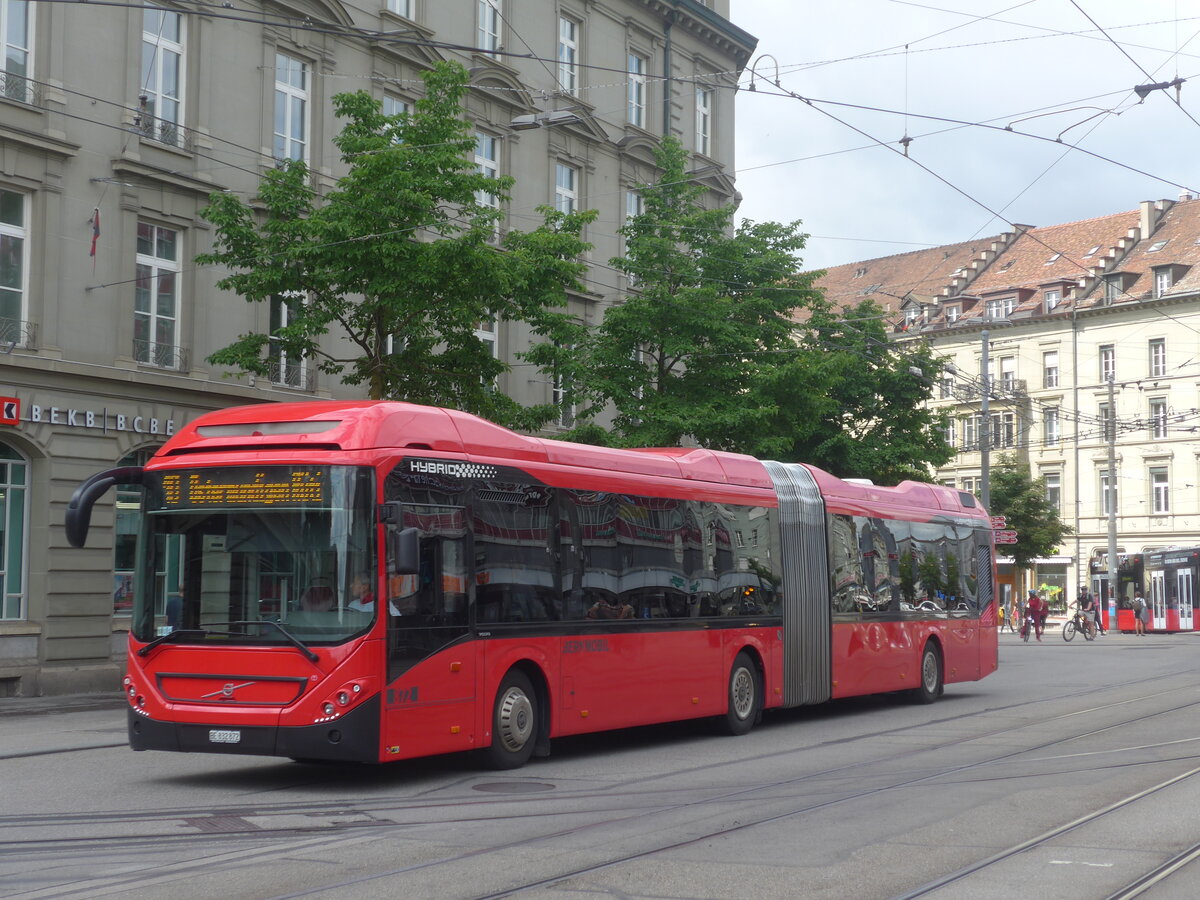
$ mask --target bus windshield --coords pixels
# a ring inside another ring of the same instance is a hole
[[[327,466],[220,467],[148,472],[144,481],[143,528],[139,542],[132,629],[137,640],[185,643],[327,645],[344,641],[368,628],[375,616],[374,481],[370,468]]]

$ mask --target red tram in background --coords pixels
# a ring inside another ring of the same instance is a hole
[[[1118,571],[1119,585],[1116,629],[1130,634],[1135,631],[1132,598],[1140,592],[1147,602],[1149,613],[1146,631],[1166,633],[1197,630],[1200,620],[1197,610],[1200,600],[1197,592],[1200,585],[1200,548],[1170,548],[1139,554],[1130,554],[1121,557]],[[1107,583],[1107,570],[1105,561],[1096,559],[1091,562],[1093,588],[1098,598]]]
[[[997,669],[995,562],[989,517],[969,493],[911,481],[892,488],[843,481],[813,467],[696,449],[617,450],[525,437],[461,412],[388,402],[313,402],[234,408],[202,416],[175,435],[146,465],[100,472],[80,486],[67,509],[66,532],[73,546],[84,545],[94,504],[112,485],[141,485],[143,497],[126,680],[129,740],[132,748],[380,762],[478,749],[492,766],[509,769],[548,752],[553,737],[701,717],[716,717],[734,734],[749,732],[764,711],[868,693],[904,691],[919,702],[933,702],[946,684],[981,679]]]

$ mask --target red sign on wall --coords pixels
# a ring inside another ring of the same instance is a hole
[[[11,397],[0,397],[0,425],[18,425],[20,421],[20,399]]]

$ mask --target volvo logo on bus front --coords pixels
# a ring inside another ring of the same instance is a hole
[[[201,699],[207,699],[216,697],[220,697],[227,700],[232,699],[236,690],[253,685],[255,682],[251,681],[238,684],[230,682],[225,684],[218,690],[201,695]]]

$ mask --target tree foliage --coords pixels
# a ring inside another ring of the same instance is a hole
[[[1062,521],[1057,510],[1047,498],[1044,478],[1032,478],[1029,466],[1010,454],[1003,454],[990,469],[989,486],[990,514],[1005,517],[1006,528],[1017,531],[1017,544],[1005,545],[1004,550],[1013,557],[1017,569],[1027,569],[1035,558],[1055,554],[1072,529]]]
[[[904,479],[928,480],[930,468],[945,464],[955,453],[943,437],[949,414],[933,411],[927,404],[942,366],[925,344],[896,345],[888,340],[883,309],[871,300],[837,311],[821,308],[814,309],[799,340],[800,352],[778,365],[768,385],[777,414],[768,433],[759,441],[753,452],[786,461],[804,461],[842,477],[868,478],[880,484],[892,484]]]
[[[524,321],[537,339],[521,357],[546,368],[570,360],[569,348],[580,340],[581,326],[565,313],[566,291],[577,286],[585,249],[579,233],[592,214],[563,215],[543,208],[544,224],[531,232],[510,231],[497,245],[498,227],[513,179],[481,174],[470,160],[477,140],[461,109],[468,78],[462,66],[445,62],[424,73],[425,94],[409,113],[388,117],[365,91],[334,96],[334,112],[346,122],[334,141],[350,171],[323,198],[312,189],[312,173],[302,161],[286,161],[263,178],[257,196],[250,205],[232,194],[215,194],[202,215],[215,225],[214,250],[197,261],[226,266],[231,272],[217,283],[254,303],[287,303],[288,321],[270,330],[251,332],[209,357],[210,362],[266,377],[281,358],[312,361],[323,372],[352,385],[365,385],[369,397],[401,399],[468,410],[513,427],[535,428],[558,412],[551,404],[526,410],[492,387],[505,366],[479,334],[481,322]],[[321,340],[331,332],[343,340]]]

